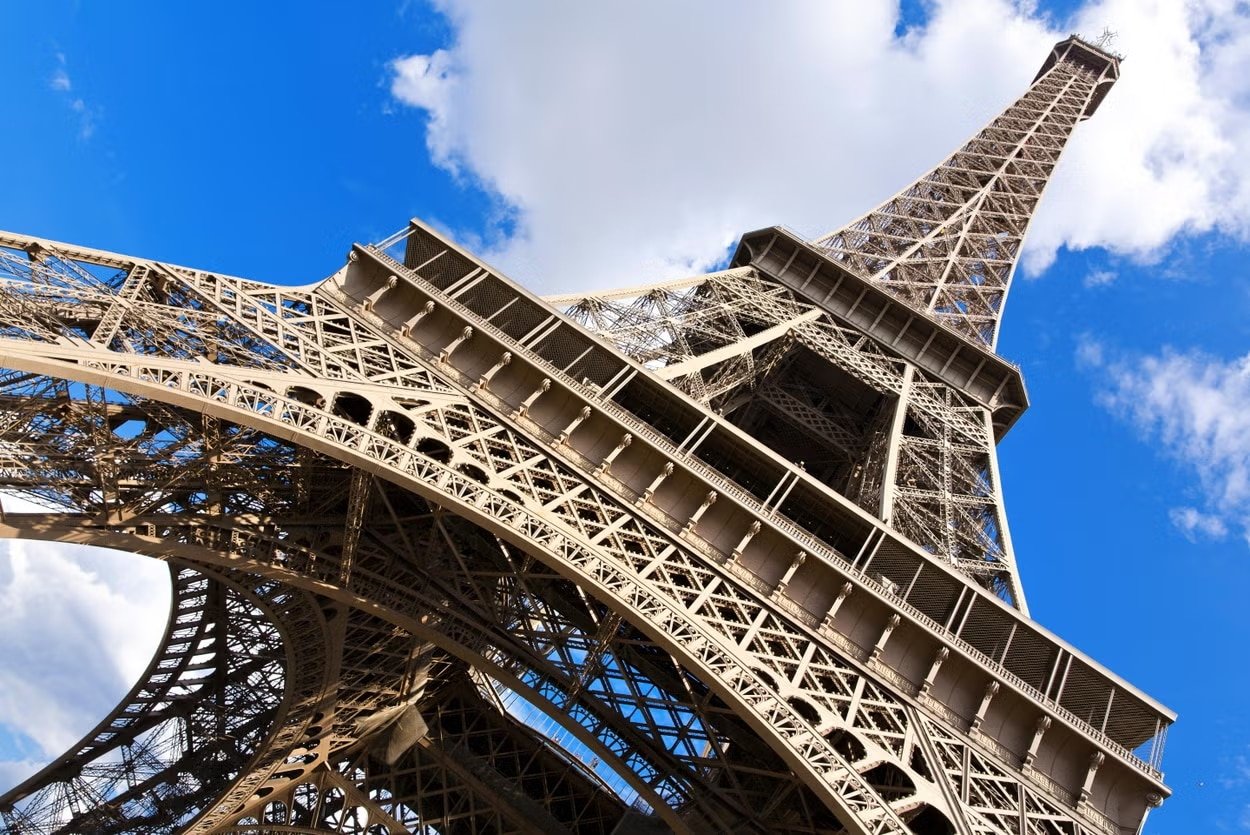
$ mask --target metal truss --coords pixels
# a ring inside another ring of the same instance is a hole
[[[991,354],[924,321],[949,311],[919,307],[885,340],[891,307],[862,320],[861,300],[911,269],[905,256],[877,281],[853,272],[844,243],[803,244],[806,281],[792,281],[799,250],[773,265],[766,245],[726,272],[609,294],[555,299],[565,316],[416,222],[392,240],[351,250],[345,268],[314,288],[287,288],[0,233],[0,485],[48,506],[50,513],[5,515],[0,534],[119,548],[171,561],[178,602],[161,652],[134,692],[85,742],[0,801],[13,831],[290,832],[614,832],[618,831],[971,834],[1131,832],[1165,793],[1158,758],[1171,713],[1033,623],[1024,613],[993,460],[1004,381],[983,397]],[[1087,47],[1065,41],[1029,93],[1067,105],[1086,79]],[[1015,185],[1027,154],[1054,130],[1044,114],[996,176]],[[941,215],[946,225],[999,218],[997,187],[986,182],[976,209]],[[1002,296],[977,290],[983,306],[965,316],[982,335]],[[953,266],[930,291],[950,302],[960,283]],[[827,293],[810,292],[822,269],[842,270]]]
[[[315,609],[307,595],[277,584],[248,582],[244,575],[227,576],[194,569],[173,567],[174,599],[169,626],[160,650],[139,683],[113,712],[70,751],[10,792],[0,810],[7,831],[17,833],[90,832],[104,833],[161,832],[194,820],[214,798],[256,789],[256,780],[246,767],[255,759],[271,761],[280,748],[256,758],[265,739],[292,741],[310,721],[308,706],[287,697],[318,686],[317,675],[324,670],[326,654]],[[306,656],[295,679],[288,678],[295,655]]]
[[[754,746],[749,764],[735,762],[751,731],[733,723],[734,757],[723,756],[729,733],[713,734],[709,726],[733,721],[731,712],[709,708],[706,687],[690,679],[661,651],[568,583],[532,564],[522,565],[493,537],[389,489],[385,483],[314,460],[296,461],[295,451],[214,422],[216,440],[211,452],[218,461],[246,457],[254,476],[264,471],[266,485],[288,485],[295,495],[262,497],[274,508],[303,499],[309,506],[289,523],[270,516],[268,539],[291,550],[296,542],[319,549],[297,559],[306,572],[325,581],[344,575],[343,543],[355,541],[352,570],[373,576],[381,572],[402,588],[421,588],[434,582],[421,571],[462,579],[423,602],[423,613],[454,604],[464,619],[472,612],[476,620],[459,628],[497,633],[489,658],[611,745],[632,774],[647,777],[651,797],[684,809],[717,802],[728,810],[711,809],[718,829],[741,828],[762,809],[773,814],[797,796],[812,809],[819,808],[761,743]],[[238,472],[210,468],[191,454],[196,442],[176,443],[176,460],[161,458],[143,439],[161,435],[189,439],[202,418],[163,408],[115,402],[108,412],[117,428],[141,420],[145,428],[134,438],[93,433],[95,459],[125,461],[109,477],[129,488],[128,507],[113,514],[128,521],[119,530],[157,530],[183,541],[203,544],[227,535],[237,548],[241,534],[233,524],[215,534],[201,527],[188,533],[185,495],[230,496],[221,512],[237,520],[263,498],[245,493]],[[403,665],[403,653],[382,664],[374,651],[363,662],[350,661],[360,651],[343,653],[336,727],[360,711],[376,710],[384,692],[370,672]],[[85,386],[77,409],[68,387],[56,386],[40,395],[24,380],[8,404],[22,403],[30,416],[55,412],[83,419],[103,394]],[[75,426],[57,422],[36,435],[29,425],[14,423],[9,448],[59,444],[75,435]],[[92,490],[78,495],[41,493],[43,501],[65,505],[74,502],[92,520],[102,516],[101,499],[121,494],[122,489]],[[55,474],[42,468],[50,455],[32,453],[24,476],[7,481],[9,488],[48,484]],[[368,693],[361,704],[342,695],[344,684],[356,673],[368,680],[368,687],[352,685],[356,693]],[[64,520],[54,516],[44,522],[55,530],[81,529],[82,519]],[[317,478],[314,490],[291,481],[294,468]],[[347,643],[359,647],[379,646],[383,639],[372,634]],[[135,512],[153,506],[153,493],[168,503],[159,511]],[[61,409],[50,409],[39,397],[58,399]],[[814,831],[800,820],[790,831]],[[352,732],[339,729],[341,739],[352,740]],[[83,460],[77,465],[88,472],[94,465]],[[312,524],[309,519],[342,519]],[[95,480],[85,472],[80,483]]]
[[[1118,77],[1118,60],[1074,37],[1058,45],[1027,92],[944,162],[874,210],[845,227],[814,241],[849,269],[871,279],[915,309],[927,313],[973,341],[994,346],[1008,289],[1027,227],[1049,178],[1077,122],[1089,117]]]
[[[804,465],[865,509],[890,521],[894,528],[1026,612],[1007,527],[996,469],[994,432],[986,409],[945,383],[909,366],[854,329],[837,324],[834,318],[748,267],[691,279],[593,295],[566,295],[547,298],[573,319],[610,340],[619,349],[719,412],[752,420],[752,410],[779,413],[789,428],[803,433],[807,454]],[[883,396],[883,405],[865,414],[832,400],[812,379],[786,371],[802,351],[810,352]],[[891,414],[902,415],[894,432]]]

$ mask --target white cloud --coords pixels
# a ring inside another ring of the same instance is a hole
[[[945,0],[933,6],[928,24],[897,39],[895,3],[675,4],[647,2],[628,5],[476,3],[442,0],[457,36],[450,48],[393,62],[392,94],[429,114],[427,145],[437,163],[478,181],[510,211],[487,246],[487,256],[539,289],[622,284],[705,268],[721,259],[737,234],[781,222],[811,236],[830,230],[868,209],[938,161],[1024,90],[1052,43],[1074,28],[1094,35],[1109,23],[1120,33],[1116,47],[1128,54],[1121,80],[1095,118],[1081,127],[1046,201],[1029,246],[1028,264],[1040,270],[1061,246],[1107,246],[1118,252],[1149,258],[1180,231],[1217,228],[1242,235],[1250,225],[1250,158],[1233,151],[1250,133],[1244,104],[1250,36],[1245,9],[1229,0],[1101,0],[1061,27],[1036,15],[1031,4],[989,0]]]
[[[1087,274],[1083,282],[1084,286],[1088,288],[1095,287],[1105,286],[1114,282],[1118,277],[1115,272],[1107,270],[1095,270]]]
[[[16,785],[36,772],[46,764],[42,761],[26,759],[18,760],[0,760],[0,791]]]
[[[84,140],[91,138],[95,131],[99,110],[88,105],[82,97],[73,94],[74,85],[68,73],[66,55],[58,51],[55,56],[58,65],[49,82],[49,87],[64,97],[70,109],[77,116],[79,127],[79,137]]]
[[[1049,264],[1061,244],[1074,248],[1101,246],[1145,260],[1157,258],[1177,233],[1216,230],[1244,238],[1250,229],[1250,160],[1237,150],[1250,138],[1246,95],[1250,92],[1250,17],[1244,4],[1214,0],[1107,0],[1087,6],[1076,16],[1076,29],[1091,32],[1110,22],[1119,35],[1115,48],[1126,54],[1121,78],[1094,118],[1083,126],[1056,172],[1049,198],[1032,231],[1026,265],[1035,271]]]
[[[1171,520],[1188,538],[1222,538],[1232,529],[1239,529],[1250,543],[1250,354],[1229,361],[1195,352],[1181,353],[1165,349],[1160,355],[1108,359],[1106,348],[1082,346],[1077,353],[1084,362],[1100,367],[1110,387],[1104,398],[1106,405],[1131,420],[1149,439],[1158,441],[1164,451],[1196,474],[1206,508],[1178,507],[1171,511]]]
[[[436,162],[454,171],[457,167],[453,149],[444,140],[449,133],[444,116],[449,110],[450,100],[456,86],[457,79],[451,67],[451,53],[444,50],[438,50],[430,55],[414,55],[392,61],[391,68],[394,74],[392,94],[405,103],[428,111],[432,120],[429,128],[430,148]]]
[[[50,80],[50,85],[51,89],[62,92],[69,92],[72,88],[72,82],[67,71],[67,60],[64,52],[56,52],[55,57],[58,65]]]
[[[1250,832],[1250,803],[1245,803],[1245,789],[1250,786],[1250,758],[1243,753],[1232,757],[1221,757],[1219,763],[1220,769],[1212,783],[1221,789],[1227,798],[1240,798],[1234,802],[1236,822],[1231,824],[1227,819],[1219,820],[1220,829],[1227,831],[1243,831]],[[1201,781],[1196,785],[1199,790],[1205,788],[1205,783]]]
[[[160,639],[169,609],[169,581],[166,566],[146,558],[95,549],[9,539],[0,544],[0,635],[4,635],[4,650],[0,665],[0,724],[34,742],[47,760],[59,754],[94,726],[132,685],[146,667]],[[0,791],[41,767],[28,753],[18,759],[0,760]],[[5,508],[15,509],[6,495]]]
[[[1217,539],[1223,539],[1228,533],[1227,527],[1223,520],[1217,515],[1204,513],[1195,508],[1186,506],[1171,509],[1169,513],[1170,520],[1192,541],[1197,541],[1202,538]]]

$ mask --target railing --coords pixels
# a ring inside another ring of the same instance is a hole
[[[942,638],[945,644],[978,663],[997,678],[1038,703],[1045,709],[1104,748],[1157,780],[1162,780],[1162,771],[1123,744],[1112,739],[1032,685],[903,599],[893,594],[832,546],[814,536],[780,513],[764,507],[762,502],[719,471],[695,457],[633,413],[602,395],[601,389],[576,380],[455,299],[427,282],[388,253],[370,245],[369,250],[395,271],[401,271],[440,297],[444,306],[473,321],[475,330],[490,335],[501,344],[514,346],[542,368],[545,375],[580,394],[600,412],[611,416],[635,435],[646,439],[652,446],[707,482],[723,497],[733,499],[762,523],[784,534],[808,553],[874,592],[882,601]],[[722,564],[727,556],[707,546],[696,546],[697,550]],[[774,601],[770,588],[761,582],[756,589]],[[877,528],[906,546],[913,549],[889,529]],[[714,420],[718,417],[704,406],[693,404]],[[390,246],[411,234],[411,230],[404,230]],[[566,445],[564,451],[592,463]],[[680,537],[683,544],[692,544],[696,537]],[[810,627],[815,617],[809,613],[803,622]],[[678,523],[665,514],[670,530]],[[1162,744],[1156,743],[1159,754],[1150,758],[1155,762],[1161,755]],[[834,634],[832,629],[819,628],[821,635]],[[527,429],[541,428],[527,420]],[[510,405],[491,395],[500,405]],[[542,430],[549,440],[554,437]]]
[[[1020,365],[997,354],[993,347],[973,341],[936,316],[932,310],[913,308],[904,302],[898,301],[912,311],[923,316],[930,322],[939,326],[949,333],[981,350],[986,350],[995,355],[1002,362],[1010,367],[1018,373],[1022,372]],[[791,227],[784,225],[778,225],[774,228],[782,230],[813,253],[824,259],[833,260],[832,255],[834,251],[809,240]],[[861,279],[875,285],[883,284],[870,278],[865,278],[856,274]],[[838,262],[839,268],[852,273],[850,268]]]

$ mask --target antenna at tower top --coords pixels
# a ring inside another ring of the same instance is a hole
[[[1113,44],[1118,37],[1118,33],[1112,30],[1108,26],[1104,26],[1103,30],[1095,40],[1094,44],[1099,48],[1110,52]]]

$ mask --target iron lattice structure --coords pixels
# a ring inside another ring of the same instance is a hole
[[[125,700],[73,749],[0,799],[0,813],[9,832],[315,832],[713,832],[1118,835],[1134,832],[1167,793],[1159,769],[1163,735],[1175,715],[1028,618],[1005,525],[993,446],[1028,403],[1018,371],[991,350],[1016,253],[1037,199],[1074,124],[1091,114],[1118,74],[1117,58],[1074,38],[1057,45],[1026,95],[938,168],[850,227],[810,243],[779,227],[746,234],[727,271],[616,292],[539,299],[417,221],[378,246],[354,246],[341,270],[311,287],[282,287],[16,235],[0,238],[0,482],[50,510],[3,517],[5,536],[113,547],[168,561],[174,607],[159,654]]]

